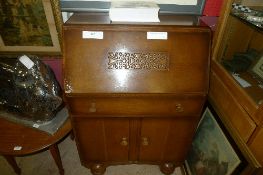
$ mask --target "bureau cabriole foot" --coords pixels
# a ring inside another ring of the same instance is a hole
[[[104,164],[95,163],[97,164],[92,164],[90,168],[92,174],[95,175],[103,175],[104,174],[106,170],[106,166],[102,165]]]
[[[175,165],[172,163],[164,163],[160,165],[160,168],[161,172],[167,175],[169,175],[173,173],[175,169]]]

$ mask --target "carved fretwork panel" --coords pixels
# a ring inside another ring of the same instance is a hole
[[[108,55],[108,69],[144,69],[163,70],[168,70],[169,68],[169,57],[168,53],[162,52],[154,52],[142,53],[136,52],[138,53],[118,52],[109,52]]]

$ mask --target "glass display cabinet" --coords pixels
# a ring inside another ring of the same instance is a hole
[[[262,123],[263,117],[263,36],[263,1],[261,0],[245,1],[225,0],[222,7],[221,14],[219,18],[217,31],[215,33],[213,43],[213,49],[211,65],[210,84],[209,101],[220,115],[222,119],[231,124],[237,132],[242,140],[246,143],[259,162],[263,165],[263,150],[261,145],[263,138],[263,127]]]

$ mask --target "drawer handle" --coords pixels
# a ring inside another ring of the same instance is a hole
[[[149,144],[149,139],[146,137],[142,137],[141,140],[141,144],[144,146],[148,146]]]
[[[175,107],[176,112],[183,112],[184,110],[184,109],[180,103],[178,104],[176,104]]]
[[[120,144],[123,146],[127,146],[128,144],[127,138],[125,137],[124,136],[121,140]]]
[[[89,107],[89,112],[94,113],[96,112],[96,103],[92,102],[90,108]]]

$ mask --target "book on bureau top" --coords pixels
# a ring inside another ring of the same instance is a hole
[[[160,21],[158,17],[159,7],[156,3],[152,2],[136,1],[111,1],[111,6],[109,10],[109,16],[111,21],[116,22],[160,22]]]

